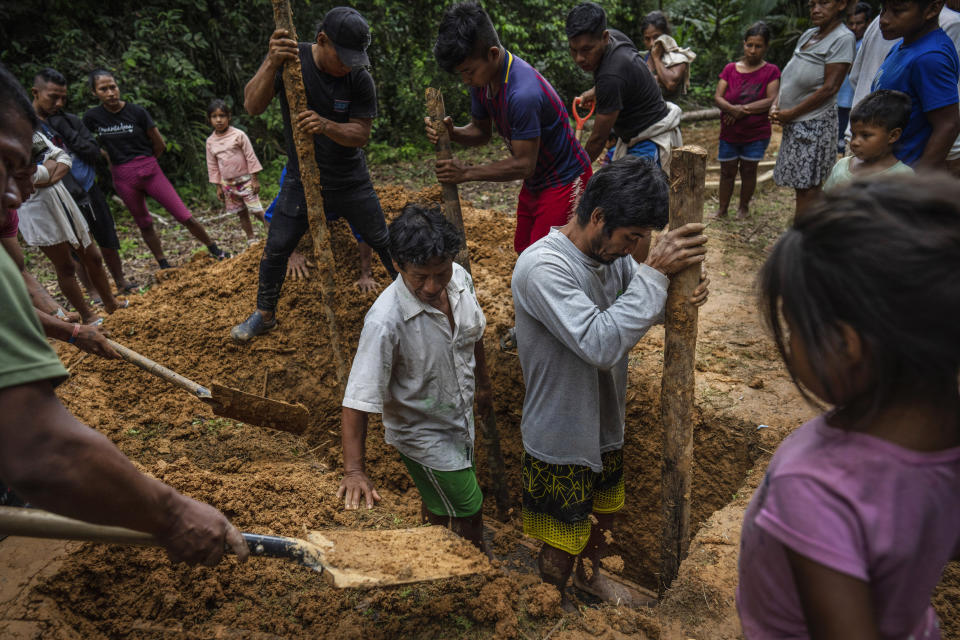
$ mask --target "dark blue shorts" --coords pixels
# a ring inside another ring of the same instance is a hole
[[[763,159],[770,140],[770,138],[761,140],[739,144],[727,142],[721,139],[719,143],[718,161],[725,162],[740,159],[754,162],[758,162]]]

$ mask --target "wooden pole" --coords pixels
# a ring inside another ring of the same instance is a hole
[[[694,372],[698,311],[689,301],[699,283],[701,268],[698,263],[674,275],[669,284],[665,313],[664,363],[661,393],[661,416],[663,427],[662,490],[662,514],[663,520],[660,583],[659,587],[661,596],[676,577],[689,545],[689,521],[691,490],[691,471],[693,455],[693,430],[692,417],[694,390]],[[698,146],[686,146],[674,150],[671,163],[669,228],[674,229],[686,224],[702,222],[707,152]]]
[[[439,124],[438,129],[440,133],[438,142],[436,146],[436,160],[448,160],[453,158],[451,143],[446,127],[442,124],[445,117],[445,107],[441,91],[433,88],[427,88],[425,92],[425,98],[427,113],[433,122]],[[443,198],[443,209],[445,217],[457,227],[466,239],[458,188],[457,184],[441,183]],[[468,249],[465,240],[464,244],[455,261],[471,273]]]
[[[291,128],[294,139],[301,178],[305,193],[308,219],[320,278],[321,302],[327,321],[340,395],[343,395],[346,378],[346,367],[341,351],[339,332],[334,312],[330,303],[335,299],[336,289],[334,274],[336,266],[331,248],[324,212],[319,168],[316,163],[313,136],[300,132],[296,125],[296,116],[307,109],[307,104],[300,63],[298,59],[284,64],[283,81],[290,112]],[[298,41],[289,0],[272,0],[273,11],[276,28],[288,30],[290,39]]]
[[[490,470],[493,491],[498,518],[505,521],[509,509],[505,470],[495,412],[491,409],[488,415],[482,417],[481,427],[487,452],[487,464]],[[468,249],[466,243],[466,235],[457,185],[441,183],[443,194],[443,209],[445,217],[459,229],[464,239],[464,244],[455,261],[471,273]],[[445,117],[445,108],[441,91],[427,87],[425,94],[426,107],[428,115],[434,123],[439,125],[440,137],[436,146],[436,156],[438,160],[452,159],[452,147],[446,127],[442,124]],[[485,353],[481,337],[481,354]]]

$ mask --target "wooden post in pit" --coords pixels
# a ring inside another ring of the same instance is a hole
[[[661,416],[663,427],[662,490],[662,512],[663,520],[660,579],[659,589],[661,596],[676,577],[689,545],[689,522],[693,449],[693,425],[694,371],[698,309],[688,301],[699,283],[702,265],[696,264],[674,275],[669,284],[665,313],[664,363],[661,393]],[[702,222],[707,152],[698,146],[686,146],[674,150],[671,162],[669,228],[674,229],[686,224]]]
[[[340,339],[335,315],[331,303],[336,294],[334,271],[336,266],[330,244],[328,228],[325,219],[319,168],[316,164],[313,137],[300,132],[296,126],[296,116],[307,109],[307,104],[301,69],[299,61],[291,61],[284,64],[283,81],[290,112],[291,128],[296,148],[301,180],[304,187],[310,232],[312,237],[319,275],[322,298],[321,302],[327,321],[340,394],[342,398],[346,380],[346,369],[341,350]],[[298,40],[289,0],[272,0],[273,11],[276,28],[287,30],[294,41]]]
[[[506,521],[509,508],[509,501],[505,476],[505,464],[503,459],[495,413],[492,409],[488,415],[481,417],[481,426],[487,453],[487,464],[490,470],[493,492],[499,519]],[[464,239],[463,247],[456,258],[456,262],[469,272],[471,272],[465,229],[457,185],[441,183],[443,196],[443,209],[445,217],[458,228]],[[426,112],[433,122],[440,125],[440,137],[436,147],[436,156],[438,160],[453,159],[452,150],[449,135],[443,123],[445,116],[445,108],[441,91],[428,87],[425,92]],[[481,354],[485,353],[481,337]]]

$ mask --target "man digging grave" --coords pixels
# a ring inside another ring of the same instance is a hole
[[[372,508],[379,495],[365,471],[364,455],[368,413],[382,413],[386,443],[395,446],[421,495],[423,521],[446,526],[483,550],[482,494],[474,470],[474,394],[481,414],[490,410],[491,395],[490,382],[482,354],[482,338],[486,324],[469,273],[454,261],[465,239],[440,211],[410,204],[390,226],[391,254],[400,276],[378,298],[367,313],[343,400],[342,425],[344,476],[338,492],[347,509]]]
[[[376,92],[372,77],[365,68],[369,61],[366,50],[370,42],[369,26],[356,9],[337,7],[327,13],[318,27],[315,42],[297,44],[284,29],[275,30],[270,39],[268,55],[245,89],[245,107],[252,116],[263,113],[274,96],[279,96],[287,151],[287,170],[275,214],[272,219],[260,266],[256,309],[244,322],[232,328],[231,335],[236,341],[245,342],[276,327],[276,309],[287,268],[287,261],[308,228],[307,205],[291,126],[313,136],[318,166],[323,183],[323,205],[328,218],[344,217],[379,256],[391,278],[397,277],[388,254],[389,238],[383,212],[371,182],[362,147],[367,144],[377,109]],[[308,110],[298,114],[296,123],[291,122],[281,71],[286,61],[298,61],[302,71]]]
[[[544,542],[538,558],[541,578],[559,588],[565,609],[572,606],[563,592],[575,565],[574,586],[607,602],[625,605],[641,604],[644,597],[600,574],[600,559],[612,536],[614,515],[625,503],[623,452],[628,353],[651,326],[662,322],[670,275],[703,261],[706,253],[703,224],[688,224],[663,234],[651,249],[651,231],[663,228],[668,220],[668,187],[666,176],[649,158],[627,157],[603,168],[590,180],[571,220],[531,246],[517,261],[512,282],[518,350],[526,388],[521,425],[524,453],[522,459],[522,516],[524,533]],[[704,278],[689,302],[698,306],[706,303],[708,279]]]
[[[465,166],[455,159],[437,161],[436,174],[440,182],[457,184],[472,181],[504,182],[523,179],[523,185],[518,200],[514,249],[518,254],[547,233],[552,225],[563,225],[570,216],[573,198],[582,190],[592,173],[590,161],[571,129],[566,109],[550,83],[532,66],[503,47],[487,13],[476,3],[464,2],[452,6],[444,13],[434,51],[439,66],[447,72],[456,73],[471,90],[471,123],[457,128],[450,117],[443,119],[452,141],[467,146],[480,146],[489,142],[494,124],[510,150],[510,157],[483,165]],[[427,117],[425,134],[433,145],[438,139],[437,126]]]

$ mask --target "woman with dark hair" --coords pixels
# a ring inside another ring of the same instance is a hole
[[[745,218],[749,212],[749,203],[756,186],[758,166],[769,144],[771,133],[768,111],[779,90],[781,72],[777,66],[764,60],[772,33],[765,23],[757,22],[746,31],[743,44],[743,56],[739,61],[727,64],[720,75],[715,95],[715,102],[722,112],[719,149],[720,175],[718,217],[726,217],[738,170],[741,178],[741,187],[738,218]]]
[[[646,59],[647,66],[657,80],[665,99],[672,100],[687,92],[689,85],[690,65],[697,56],[690,48],[681,48],[671,35],[671,29],[665,14],[660,11],[653,11],[644,18],[641,24],[641,32],[648,51]]]
[[[737,606],[745,638],[941,638],[931,596],[947,563],[956,558],[960,544],[960,402],[957,383],[960,366],[960,282],[960,190],[955,179],[939,176],[860,181],[828,193],[811,206],[777,242],[761,272],[761,307],[781,355],[802,394],[828,411],[793,431],[775,452],[744,516],[740,549]]]
[[[770,111],[771,122],[784,126],[774,174],[775,184],[795,188],[795,216],[801,214],[818,196],[836,158],[837,126],[836,96],[856,54],[854,34],[844,24],[848,0],[810,0],[810,15],[813,26],[800,36],[792,57],[783,71],[780,92]]]
[[[161,268],[170,268],[146,204],[146,195],[153,197],[200,242],[205,245],[212,256],[219,260],[230,257],[229,253],[219,248],[199,222],[195,220],[158,164],[157,158],[165,149],[165,142],[147,109],[120,99],[120,91],[113,73],[102,68],[89,73],[90,88],[102,104],[87,111],[82,122],[96,137],[109,156],[115,189],[133,216],[142,236]]]

